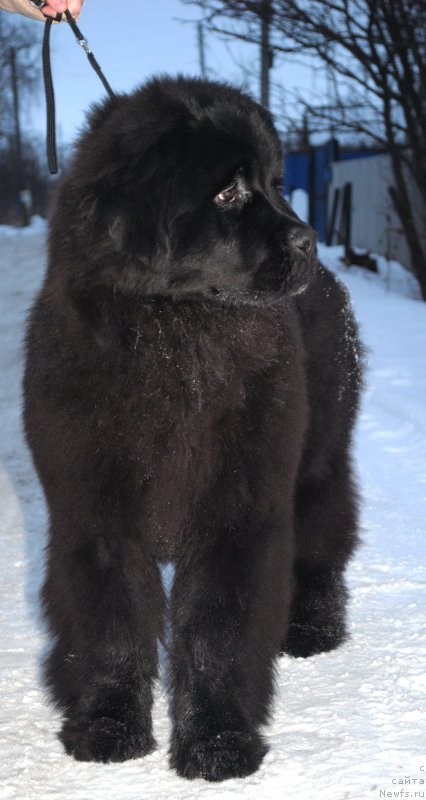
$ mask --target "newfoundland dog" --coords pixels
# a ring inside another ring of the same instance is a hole
[[[282,148],[269,114],[244,94],[228,86],[199,80],[162,78],[153,80],[131,95],[118,96],[93,110],[65,180],[60,185],[50,227],[50,254],[46,278],[30,314],[26,338],[25,431],[49,507],[50,531],[42,601],[54,643],[45,666],[45,682],[65,718],[60,736],[67,753],[79,760],[117,761],[144,756],[155,748],[150,710],[158,663],[157,646],[169,605],[171,764],[181,776],[216,781],[250,774],[258,768],[267,749],[261,730],[270,710],[276,657],[281,653],[304,657],[337,647],[345,638],[345,566],[356,545],[357,505],[350,460],[351,433],[358,404],[361,349],[346,290],[316,259],[316,236],[282,199]],[[159,567],[170,562],[175,566],[174,582],[166,604]]]

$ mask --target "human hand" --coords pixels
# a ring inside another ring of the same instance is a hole
[[[78,20],[84,0],[50,0],[44,7],[43,5],[42,13],[46,16],[56,17],[57,13],[63,13],[68,9],[75,20]]]

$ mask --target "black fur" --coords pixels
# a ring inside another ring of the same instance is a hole
[[[283,155],[269,114],[234,88],[186,79],[159,79],[94,111],[68,175],[59,190],[51,224],[49,268],[28,322],[25,397],[26,434],[47,499],[50,516],[47,574],[41,598],[55,643],[46,664],[46,681],[65,718],[61,738],[68,753],[81,760],[116,761],[143,756],[154,748],[151,721],[152,687],[157,671],[157,639],[162,636],[165,605],[158,563],[173,561],[176,573],[170,601],[170,659],[172,719],[171,763],[181,776],[217,781],[254,772],[267,749],[258,729],[267,719],[272,694],[274,661],[280,650],[299,657],[334,648],[345,639],[344,567],[356,544],[356,505],[349,451],[360,382],[360,347],[346,292],[334,277],[316,263],[314,236],[279,196]]]

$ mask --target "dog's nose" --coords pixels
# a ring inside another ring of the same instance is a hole
[[[290,245],[308,255],[315,247],[316,243],[316,234],[311,228],[305,227],[292,229],[289,235],[289,239]]]

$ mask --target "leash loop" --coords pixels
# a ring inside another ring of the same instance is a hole
[[[52,17],[48,17],[45,22],[42,52],[44,85],[46,99],[47,131],[47,154],[49,170],[51,174],[56,174],[58,170],[57,162],[55,112],[55,101],[50,59],[50,33],[53,20]]]
[[[52,175],[58,172],[56,141],[55,106],[55,101],[50,58],[50,35],[53,18],[47,15],[45,23],[42,49],[43,73],[46,101],[47,127],[47,154],[49,170]],[[110,98],[113,98],[115,95],[93,54],[89,47],[88,42],[78,27],[68,9],[65,12],[65,17],[75,36],[78,43],[82,48],[86,54],[90,64],[101,81]],[[34,0],[34,3],[38,8],[42,8],[43,3]],[[60,21],[63,14],[58,14],[54,21]]]

